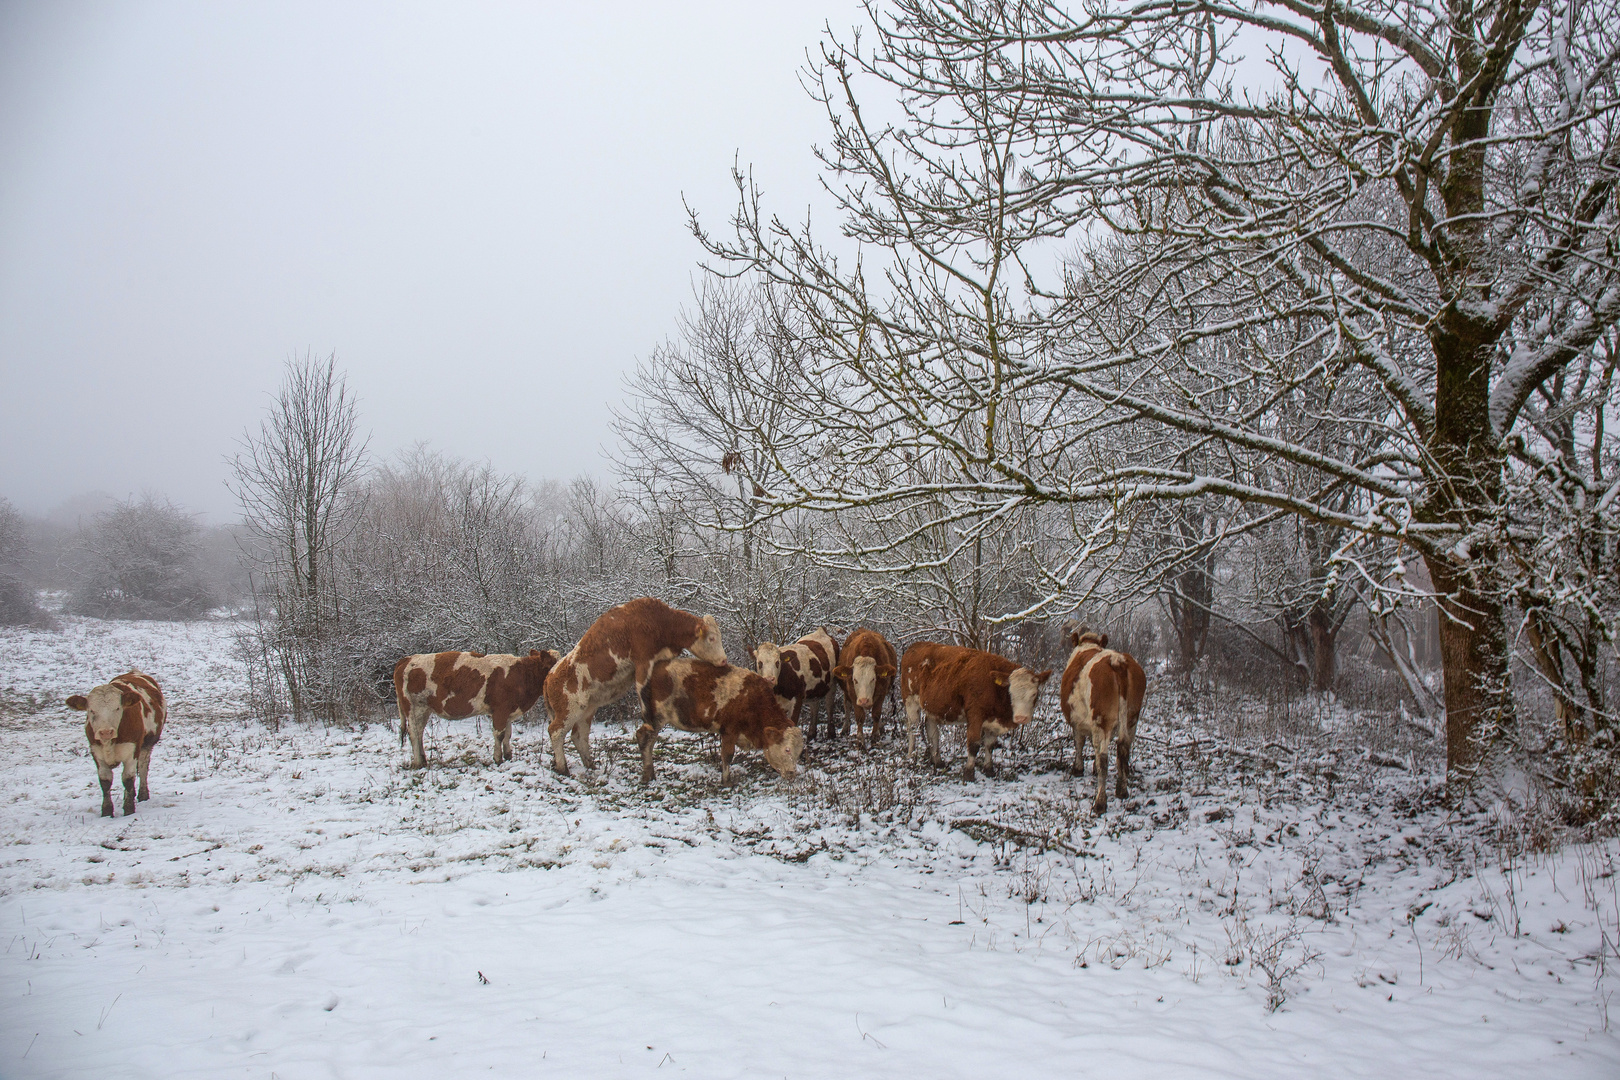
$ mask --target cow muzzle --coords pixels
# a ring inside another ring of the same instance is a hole
[[[1014,727],[1023,725],[1030,722],[1034,717],[1031,715],[1015,715],[1013,718]]]
[[[872,699],[868,697],[864,698],[858,698],[856,702],[857,706],[866,709],[870,708],[872,704]]]

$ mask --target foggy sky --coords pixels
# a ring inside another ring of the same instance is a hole
[[[672,332],[678,309],[690,299],[701,252],[687,230],[682,194],[718,229],[736,205],[730,165],[753,166],[774,210],[794,220],[818,194],[811,145],[828,139],[822,111],[801,90],[797,74],[826,21],[841,32],[860,20],[853,0],[793,4],[120,4],[0,4],[0,493],[33,514],[94,488],[122,497],[151,489],[219,524],[236,519],[224,461],[245,427],[256,425],[289,355],[337,352],[380,457],[425,438],[437,449],[537,478],[609,473],[601,452],[623,372]]]

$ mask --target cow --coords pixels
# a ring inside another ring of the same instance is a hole
[[[69,696],[65,703],[70,709],[88,713],[85,732],[97,771],[103,797],[101,817],[114,817],[114,805],[110,794],[113,770],[121,764],[124,793],[123,815],[135,814],[137,801],[150,800],[148,770],[152,748],[160,741],[167,713],[165,699],[155,679],[137,670],[132,670],[84,693]],[[136,789],[137,774],[139,781],[138,797]]]
[[[426,767],[422,736],[430,713],[452,720],[487,714],[491,719],[493,738],[493,762],[497,765],[512,758],[511,727],[513,719],[526,713],[540,697],[546,676],[560,660],[557,650],[532,650],[525,656],[455,651],[411,655],[401,658],[394,667],[393,679],[400,720],[400,742],[403,747],[408,732],[411,744],[411,768]]]
[[[1145,693],[1145,672],[1131,655],[1107,648],[1107,634],[1066,627],[1065,635],[1072,648],[1060,685],[1060,703],[1065,718],[1073,730],[1075,744],[1074,775],[1084,775],[1084,747],[1088,740],[1095,751],[1097,786],[1092,810],[1097,816],[1107,812],[1107,758],[1109,742],[1117,738],[1117,763],[1116,796],[1126,798],[1130,749]]]
[[[544,696],[552,716],[549,727],[555,772],[566,775],[569,771],[563,745],[564,735],[572,730],[574,744],[585,769],[595,769],[589,745],[590,724],[597,710],[645,684],[654,663],[676,657],[683,649],[704,660],[721,666],[728,663],[714,616],[699,616],[671,607],[656,598],[642,597],[610,609],[598,618],[569,653],[560,660],[545,681]]]
[[[967,756],[962,773],[964,780],[974,780],[975,764],[983,747],[985,775],[996,775],[990,752],[1003,736],[1031,720],[1040,687],[1052,676],[1051,668],[1037,672],[998,655],[958,646],[919,641],[906,649],[900,664],[901,692],[908,732],[908,756],[915,753],[918,724],[926,719],[930,761],[939,768],[938,724],[966,722]]]
[[[762,750],[767,763],[784,778],[793,778],[806,741],[803,732],[791,723],[779,706],[771,682],[746,668],[715,664],[688,656],[654,663],[649,679],[640,688],[645,720],[635,735],[643,759],[642,783],[653,779],[653,752],[659,730],[666,725],[682,731],[716,732],[720,735],[721,779],[723,784],[731,783],[731,763],[737,746]]]
[[[770,642],[761,643],[754,651],[757,673],[773,684],[778,703],[794,724],[800,725],[804,704],[810,701],[812,712],[806,734],[814,740],[823,700],[827,701],[826,736],[830,739],[833,733],[831,690],[834,684],[832,673],[839,657],[839,644],[823,626],[787,646],[778,646]]]
[[[879,632],[861,627],[848,637],[839,653],[839,661],[832,674],[842,689],[845,705],[843,734],[847,735],[852,716],[854,720],[857,745],[864,750],[866,746],[863,730],[870,709],[872,717],[871,730],[872,743],[876,743],[882,732],[883,723],[882,710],[891,690],[898,667],[898,658],[894,648]]]

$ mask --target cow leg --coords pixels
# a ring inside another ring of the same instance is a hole
[[[802,696],[793,699],[793,705],[791,719],[794,725],[803,728],[802,721],[802,716],[805,700]],[[815,742],[815,729],[812,725],[806,733],[807,742]]]
[[[808,707],[810,712],[809,730],[814,732],[821,721],[822,699],[807,699],[805,703]],[[825,737],[829,742],[833,739],[834,733],[830,708],[828,709],[824,728]]]
[[[506,728],[503,733],[502,747],[503,751],[503,760],[508,761],[512,760],[513,756],[512,746],[513,740],[513,726],[510,719]]]
[[[129,758],[125,760],[122,767],[122,781],[124,792],[123,812],[125,816],[133,815],[136,811],[136,778],[137,766],[134,754]]]
[[[595,770],[594,758],[591,753],[590,744],[590,732],[591,724],[594,714],[594,709],[592,713],[582,718],[573,725],[573,743],[584,767],[588,770]]]
[[[1093,739],[1095,746],[1095,761],[1097,774],[1096,791],[1093,807],[1094,814],[1101,817],[1107,810],[1107,796],[1106,783],[1108,770],[1107,741],[1099,732]]]
[[[981,765],[982,770],[987,777],[995,777],[998,772],[992,758],[992,753],[999,740],[999,736],[991,735],[986,738],[983,744],[983,759]]]
[[[929,757],[931,764],[936,768],[942,767],[942,761],[939,748],[939,724],[937,719],[931,714],[924,712],[924,720],[926,727]]]
[[[641,754],[643,765],[641,779],[642,784],[651,782],[654,776],[653,753],[657,735],[657,729],[645,723],[637,729],[635,737]]]
[[[1075,749],[1074,759],[1071,772],[1075,777],[1083,777],[1085,772],[1085,755],[1089,748],[1089,738],[1086,729],[1077,725],[1073,730]]]
[[[975,780],[975,770],[978,757],[982,747],[982,723],[975,719],[970,718],[967,725],[966,739],[967,747],[967,755],[962,771],[962,778],[967,781]]]
[[[99,781],[103,796],[103,800],[100,817],[112,817],[115,813],[110,793],[112,778],[112,766],[104,763],[98,759],[96,764]]]
[[[569,770],[564,749],[564,741],[565,734],[569,727],[567,716],[560,716],[555,713],[548,726],[548,732],[550,739],[553,758],[553,768],[556,773],[563,775],[569,775]]]
[[[148,801],[150,797],[148,778],[148,770],[151,752],[151,748],[147,746],[138,751],[137,762],[139,788],[138,801]]]
[[[412,754],[411,767],[417,769],[426,768],[426,763],[423,742],[424,733],[428,718],[428,709],[413,706],[407,723]]]
[[[723,732],[720,739],[721,781],[724,786],[732,783],[731,764],[736,750],[736,738],[734,734]]]
[[[1127,782],[1129,767],[1130,750],[1132,741],[1130,728],[1126,728],[1120,735],[1116,744],[1116,763],[1117,767],[1116,788],[1116,796],[1122,800],[1127,797]]]
[[[510,720],[503,723],[498,721],[491,715],[493,749],[492,754],[493,764],[498,765],[506,759],[503,755],[505,738],[510,730]]]
[[[903,702],[906,718],[906,727],[908,744],[907,749],[907,755],[908,759],[915,756],[917,730],[920,720],[920,703],[916,698],[903,698]]]
[[[863,751],[867,749],[867,742],[865,734],[866,722],[866,712],[857,705],[853,705],[846,700],[845,705],[845,726],[844,733],[847,737],[851,719],[854,727],[856,745],[858,749]]]

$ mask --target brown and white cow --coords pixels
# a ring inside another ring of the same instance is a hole
[[[1084,745],[1089,740],[1095,752],[1097,785],[1092,811],[1099,815],[1107,811],[1107,758],[1109,742],[1117,737],[1117,763],[1116,796],[1126,798],[1130,750],[1145,694],[1145,674],[1139,663],[1128,654],[1107,648],[1107,635],[1087,630],[1068,629],[1065,636],[1073,647],[1061,682],[1060,699],[1063,713],[1073,731],[1075,743],[1074,775],[1084,775]]]
[[[982,768],[987,775],[996,775],[990,752],[1002,737],[1031,720],[1040,687],[1052,676],[1051,668],[1037,672],[998,655],[948,644],[922,642],[911,645],[902,657],[900,671],[902,700],[907,717],[908,755],[915,753],[918,724],[926,720],[930,762],[939,768],[938,725],[942,723],[965,723],[968,754],[962,777],[972,781],[982,746],[984,757]]]
[[[874,745],[882,734],[883,722],[882,711],[898,671],[898,658],[894,648],[879,632],[861,627],[848,637],[839,653],[839,661],[832,674],[841,686],[845,704],[844,735],[848,734],[851,717],[854,721],[857,745],[863,750],[866,746],[863,730],[870,709],[872,717],[871,732]]]
[[[138,670],[132,670],[83,694],[76,694],[65,699],[68,708],[88,713],[85,728],[91,754],[96,766],[103,797],[101,817],[115,816],[111,792],[112,771],[121,764],[124,793],[123,814],[135,814],[137,798],[136,783],[138,774],[140,802],[150,799],[148,769],[152,747],[160,740],[166,717],[166,706],[163,695],[155,680]]]
[[[827,702],[826,735],[830,739],[833,733],[831,691],[834,685],[832,673],[839,659],[839,645],[823,626],[789,646],[779,646],[770,642],[761,643],[754,651],[757,673],[773,684],[778,703],[795,725],[800,724],[804,704],[808,701],[811,706],[811,717],[806,732],[810,739],[814,739],[823,701]]]
[[[676,657],[683,649],[704,660],[720,665],[728,663],[714,616],[699,616],[671,607],[656,598],[642,597],[610,609],[597,619],[572,650],[561,659],[546,680],[544,694],[552,717],[549,725],[554,769],[563,775],[569,772],[563,745],[564,734],[572,730],[574,744],[585,768],[595,769],[589,746],[590,725],[597,710],[645,684],[654,663]]]
[[[635,734],[643,759],[642,783],[653,779],[653,752],[659,730],[666,725],[682,731],[716,732],[720,735],[721,783],[731,783],[731,763],[737,746],[762,750],[767,763],[784,778],[793,778],[805,743],[804,735],[781,711],[770,681],[746,668],[713,664],[689,656],[656,663],[641,690],[645,721]]]
[[[410,735],[413,769],[426,767],[422,736],[430,713],[449,719],[462,719],[479,715],[491,716],[494,764],[511,759],[511,722],[532,708],[541,695],[546,676],[559,661],[557,650],[532,650],[525,656],[456,651],[409,655],[399,660],[394,669],[394,684],[400,719],[400,744]]]

